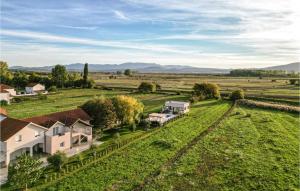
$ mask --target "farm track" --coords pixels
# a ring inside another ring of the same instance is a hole
[[[237,104],[235,101],[230,108],[219,118],[210,126],[205,130],[202,132],[191,141],[185,146],[182,148],[171,158],[159,168],[154,172],[152,173],[147,177],[146,177],[142,183],[133,189],[133,191],[139,191],[143,190],[145,185],[150,184],[154,181],[156,177],[160,175],[161,169],[162,169],[166,170],[170,168],[186,153],[204,137],[212,131],[219,126],[219,125],[233,110],[236,106]]]

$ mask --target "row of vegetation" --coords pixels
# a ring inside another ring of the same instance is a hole
[[[68,72],[65,67],[66,66],[60,65],[56,65],[52,70],[50,74],[45,73],[25,72],[21,71],[11,72],[8,68],[7,62],[0,61],[0,73],[1,83],[11,85],[18,89],[23,89],[29,83],[40,83],[46,86],[46,88],[54,89],[54,87],[50,88],[53,86],[60,88],[67,87],[73,87],[92,88],[95,84],[93,80],[88,78],[88,64],[85,64],[84,68],[82,73],[72,72]]]
[[[295,72],[288,72],[284,70],[260,70],[242,69],[238,69],[230,71],[230,76],[234,76],[241,77],[239,76],[254,77],[292,77],[297,78],[299,77],[299,73]]]

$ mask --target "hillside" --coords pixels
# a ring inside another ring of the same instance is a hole
[[[275,66],[263,68],[261,69],[265,70],[284,70],[290,72],[294,71],[296,72],[300,72],[300,62],[295,62],[293,63],[292,63],[284,65]]]
[[[204,68],[193,67],[189,66],[177,65],[161,65],[153,63],[131,62],[126,62],[128,63],[118,64],[89,64],[89,71],[94,72],[111,72],[122,71],[126,69],[129,69],[144,73],[229,73],[229,69]],[[35,67],[14,66],[9,68],[12,70],[19,70],[32,71],[49,72],[55,66]],[[73,64],[65,65],[67,70],[70,71],[82,71],[83,69],[84,64],[80,63],[75,63]]]
[[[185,73],[206,74],[225,74],[229,73],[232,69],[207,68],[202,68],[189,66],[179,65],[162,65],[154,63],[130,62],[119,64],[89,64],[89,72],[110,72],[123,71],[126,69],[130,69],[142,73]],[[300,62],[296,62],[289,64],[269,67],[263,68],[256,68],[262,70],[285,70],[290,71],[300,72]],[[37,71],[42,72],[50,72],[54,66],[35,67],[13,66],[9,68],[12,70]],[[75,71],[80,72],[83,70],[84,64],[82,63],[76,63],[72,64],[64,65],[68,71]]]

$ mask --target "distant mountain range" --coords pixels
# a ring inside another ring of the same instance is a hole
[[[128,63],[118,64],[89,64],[89,72],[111,72],[122,71],[126,69],[130,69],[138,72],[145,73],[190,73],[211,74],[222,74],[229,73],[232,69],[228,69],[206,68],[201,68],[189,66],[177,65],[161,65],[153,63],[129,62]],[[270,67],[262,68],[257,68],[264,70],[285,70],[291,72],[291,71],[300,72],[300,62],[296,62],[290,64]],[[49,72],[55,66],[33,67],[13,66],[9,69],[14,70],[36,71],[43,72]],[[65,66],[68,71],[83,71],[83,65],[85,64],[79,63],[72,64],[66,65]]]
[[[290,72],[294,71],[296,72],[300,72],[300,62],[295,62],[293,63],[288,64],[284,65],[281,65],[269,67],[263,68],[265,70],[284,70]]]

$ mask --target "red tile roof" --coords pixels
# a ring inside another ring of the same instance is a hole
[[[32,122],[39,125],[43,126],[47,128],[51,127],[54,124],[58,121],[68,126],[72,125],[73,124],[79,119],[84,120],[82,121],[87,121],[91,120],[90,116],[83,110],[79,108],[77,109],[67,111],[59,112],[46,115],[40,116],[24,119],[23,120],[28,122]]]
[[[30,123],[25,121],[24,121],[8,117],[7,117],[1,121],[0,124],[0,133],[1,141],[5,141],[7,140],[12,136],[25,127]]]
[[[0,92],[3,93],[9,93],[5,90],[8,89],[14,89],[14,88],[5,84],[0,84]]]

